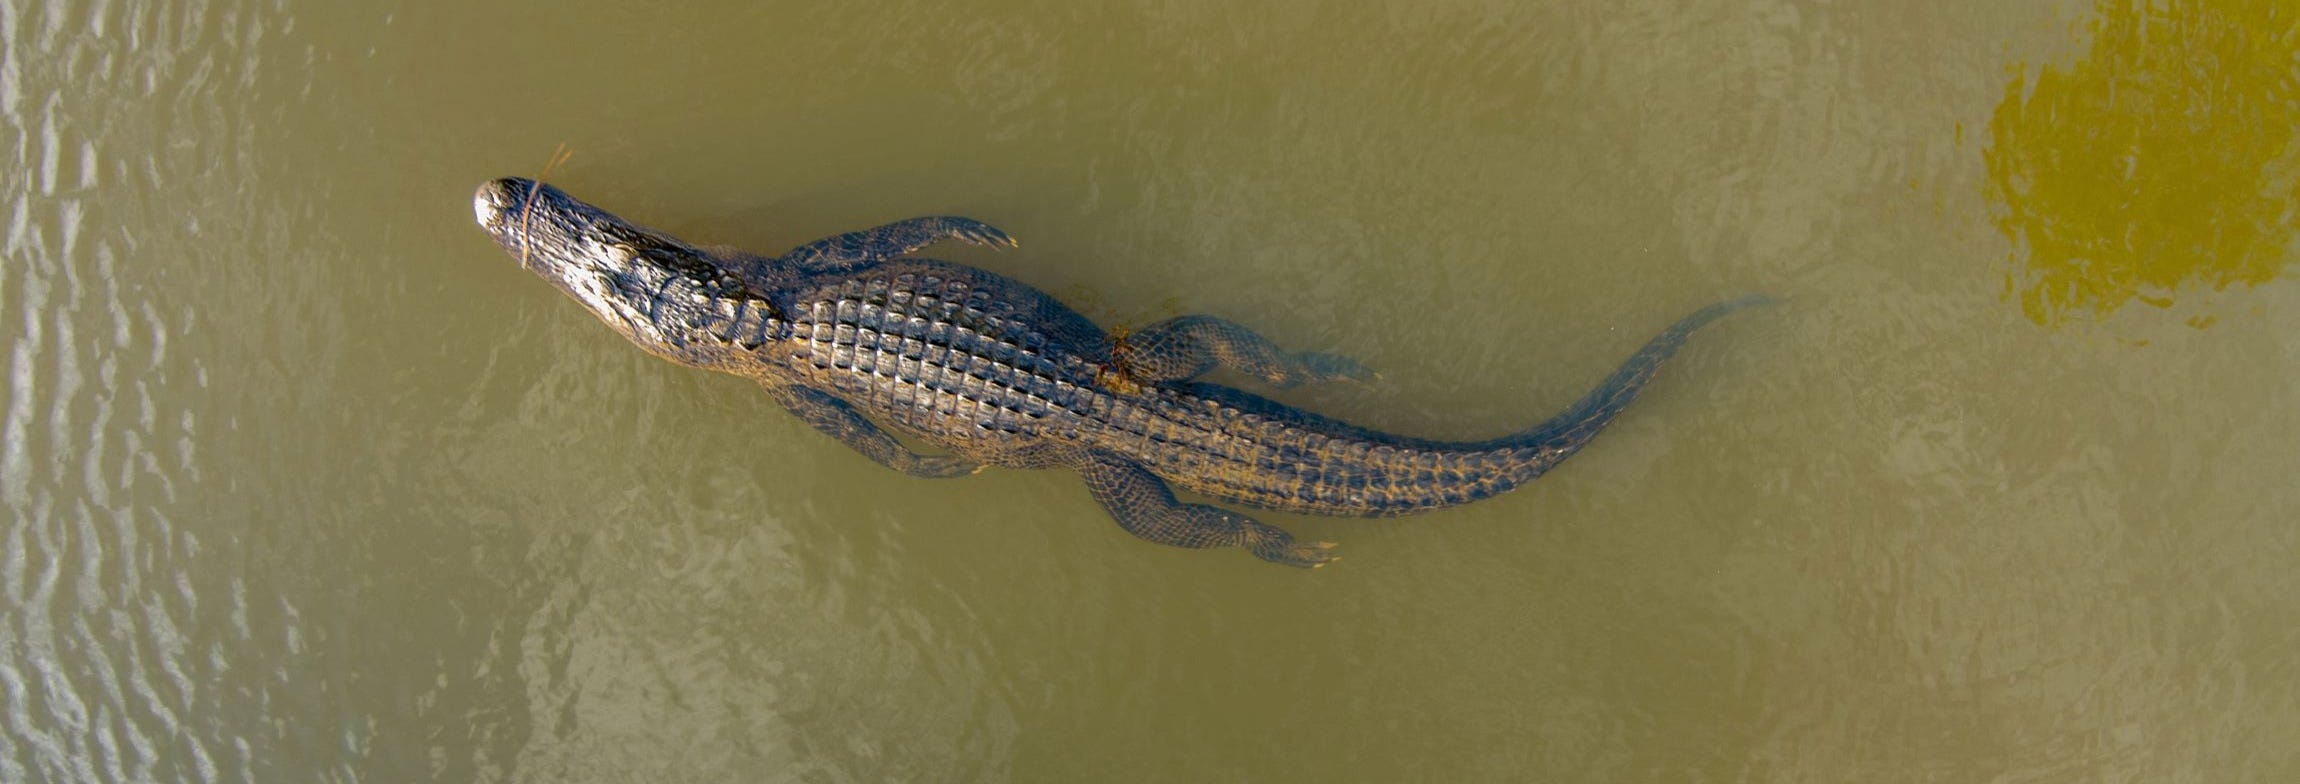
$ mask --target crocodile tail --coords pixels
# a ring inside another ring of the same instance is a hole
[[[1663,364],[1682,346],[1691,333],[1719,318],[1742,309],[1774,301],[1764,295],[1753,295],[1710,305],[1684,317],[1645,344],[1593,390],[1563,412],[1524,431],[1477,445],[1479,449],[1506,450],[1514,454],[1512,477],[1517,484],[1534,479],[1583,448],[1622,411],[1633,402]]]
[[[1220,471],[1180,471],[1165,476],[1185,489],[1230,502],[1274,510],[1331,515],[1384,517],[1459,505],[1500,494],[1536,478],[1581,449],[1635,399],[1661,366],[1697,329],[1731,312],[1771,301],[1760,295],[1710,305],[1679,320],[1639,349],[1596,388],[1560,414],[1526,430],[1487,441],[1461,442],[1427,440],[1370,430],[1281,405],[1228,387],[1200,383],[1181,386],[1191,407],[1203,405],[1253,415],[1229,420],[1234,442],[1282,445],[1248,457],[1234,458]],[[1146,437],[1122,434],[1116,447],[1121,450]],[[1173,421],[1188,421],[1190,416],[1177,412]]]

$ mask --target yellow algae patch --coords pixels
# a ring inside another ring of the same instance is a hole
[[[2296,190],[2300,190],[2300,146],[2293,143],[2300,120],[2300,4],[2287,0],[2106,0],[2089,23],[2093,46],[2085,57],[2067,68],[2043,67],[2030,85],[2026,74],[2013,77],[1990,123],[1991,147],[1984,152],[1996,224],[2017,246],[2005,290],[2038,325],[2056,326],[2072,316],[2102,316],[2135,299],[2165,307],[2182,288],[2264,283],[2279,274],[2294,233]]]

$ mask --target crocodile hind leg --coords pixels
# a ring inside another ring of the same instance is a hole
[[[852,406],[826,393],[801,387],[780,385],[761,385],[784,407],[810,425],[878,463],[910,475],[925,478],[942,478],[964,476],[981,470],[984,464],[958,455],[923,455],[911,450],[871,422]]]
[[[1117,339],[1113,359],[1131,380],[1153,383],[1191,379],[1217,368],[1228,368],[1284,389],[1303,383],[1344,379],[1368,382],[1374,375],[1355,360],[1336,354],[1286,351],[1244,326],[1213,316],[1193,315],[1164,320]]]
[[[1244,547],[1263,560],[1290,566],[1315,568],[1338,559],[1328,553],[1334,544],[1325,542],[1297,544],[1289,533],[1236,512],[1207,505],[1180,503],[1162,480],[1137,464],[1109,455],[1095,453],[1075,466],[1084,479],[1092,496],[1130,533],[1149,542],[1184,548]]]

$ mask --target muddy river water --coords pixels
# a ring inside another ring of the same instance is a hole
[[[0,780],[301,782],[984,781],[2265,782],[2300,781],[2300,293],[2289,273],[2300,254],[2300,12],[2283,0],[1120,2],[378,2],[0,1],[0,375]],[[1707,303],[1760,291],[1783,301],[1704,330],[1614,427],[1557,471],[1500,499],[1387,521],[1264,516],[1343,555],[1315,573],[1140,543],[1110,523],[1070,473],[995,470],[954,482],[901,477],[816,434],[740,379],[672,366],[636,350],[491,244],[472,222],[471,189],[490,177],[533,174],[564,144],[553,183],[676,236],[766,251],[916,214],[973,215],[1018,236],[1020,248],[935,250],[1034,284],[1112,326],[1205,312],[1247,323],[1289,346],[1354,355],[1382,381],[1273,393],[1290,403],[1397,433],[1478,439],[1518,429],[1567,405],[1669,320]]]

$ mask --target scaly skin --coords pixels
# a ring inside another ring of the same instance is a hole
[[[698,247],[634,225],[546,185],[512,177],[481,185],[474,202],[478,222],[509,252],[641,348],[674,362],[753,378],[794,414],[880,463],[920,477],[959,476],[987,466],[1074,469],[1121,526],[1149,541],[1181,547],[1243,546],[1266,560],[1300,567],[1328,564],[1330,543],[1296,544],[1284,531],[1228,509],[1176,501],[1168,485],[1221,501],[1258,508],[1309,514],[1380,517],[1440,508],[1486,498],[1532,480],[1581,448],[1628,404],[1691,332],[1721,315],[1763,301],[1752,297],[1713,305],[1684,318],[1649,342],[1577,405],[1525,431],[1482,442],[1443,442],[1371,431],[1193,378],[1221,366],[1279,385],[1367,377],[1365,369],[1337,355],[1283,351],[1236,323],[1190,315],[1117,336],[1028,285],[960,264],[901,257],[942,238],[1011,247],[1004,232],[965,217],[920,218],[818,241],[771,259],[730,249]],[[881,429],[881,425],[947,453],[920,455]]]

